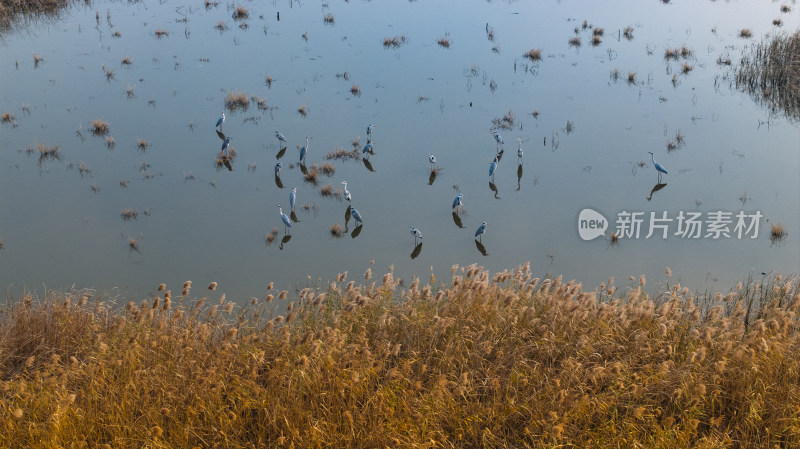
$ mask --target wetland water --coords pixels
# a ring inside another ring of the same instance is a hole
[[[530,261],[536,277],[550,272],[594,286],[614,275],[620,285],[631,275],[645,274],[651,283],[664,280],[665,266],[672,269],[670,281],[695,288],[724,289],[751,275],[800,272],[800,125],[736,89],[733,76],[742,54],[769,34],[798,30],[797,4],[786,14],[778,2],[453,2],[409,1],[242,2],[250,17],[234,20],[237,3],[97,1],[67,9],[60,17],[21,25],[0,39],[0,111],[11,114],[0,126],[0,285],[12,293],[49,288],[90,287],[138,300],[164,281],[174,292],[187,279],[199,287],[215,280],[233,301],[263,296],[270,280],[281,290],[317,284],[347,270],[356,280],[369,267],[379,276],[392,264],[397,276],[448,279],[451,265],[477,263],[495,271]],[[730,237],[712,237],[688,238],[677,235],[679,213],[731,212]],[[600,212],[609,224],[604,237],[584,242],[578,234],[578,215],[585,207]],[[622,211],[645,213],[641,235],[609,241]],[[305,167],[333,163],[334,175],[319,174],[317,186],[305,181],[297,161],[306,136],[312,137]],[[336,147],[362,152],[368,124],[374,124],[374,152],[367,160],[325,160]],[[230,169],[214,164],[223,142],[213,126],[224,109],[227,118],[221,129],[237,153]],[[340,192],[344,180],[365,223],[357,229],[343,199],[319,193],[326,184]],[[757,238],[735,236],[738,212],[762,214]],[[277,204],[288,211],[290,188],[297,187],[296,221],[286,240]],[[658,231],[646,239],[650,212],[670,218],[667,240]],[[225,109],[225,97],[233,91],[253,98],[246,109]],[[497,149],[492,130],[502,134],[504,153],[492,181],[487,174]],[[783,224],[788,236],[774,245],[768,236],[771,223]],[[464,212],[454,219],[450,206],[457,193],[464,194]],[[91,120],[107,121],[108,136],[93,136]],[[648,151],[669,171],[659,180]],[[433,153],[441,170],[433,180],[427,154]],[[41,149],[58,146],[58,158],[39,158]],[[421,229],[423,246],[416,247],[409,225]],[[669,60],[664,51],[685,47],[690,52]],[[510,129],[495,128],[511,110],[514,119]],[[489,224],[478,245],[473,234],[482,221]],[[281,154],[275,130],[287,136],[287,149]],[[541,48],[541,60],[533,62],[522,54]],[[283,165],[278,183],[272,171],[279,155]],[[339,239],[330,233],[336,223],[346,231]],[[596,28],[605,31],[596,46],[591,41]],[[136,218],[122,219],[125,209],[136,210]],[[752,31],[752,38],[738,37],[744,27]],[[518,164],[516,138],[525,154]],[[266,239],[274,227],[279,232],[270,244]],[[383,45],[396,36],[398,45]]]

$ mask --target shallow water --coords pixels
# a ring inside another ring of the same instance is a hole
[[[797,30],[798,13],[781,14],[778,2],[694,2],[690,4],[566,2],[248,2],[249,19],[232,20],[235,3],[212,5],[148,2],[98,2],[69,9],[60,19],[31,23],[2,37],[0,48],[0,112],[12,112],[17,123],[0,123],[0,284],[12,293],[49,288],[91,287],[137,300],[163,282],[176,291],[186,279],[201,287],[212,281],[234,301],[263,296],[271,280],[282,290],[319,284],[346,270],[355,278],[371,267],[378,276],[393,265],[397,277],[448,278],[450,266],[476,263],[497,271],[531,261],[535,276],[557,273],[593,286],[609,278],[645,274],[651,282],[665,281],[665,266],[673,271],[669,281],[700,289],[724,289],[745,278],[771,272],[800,273],[800,150],[800,125],[764,108],[733,86],[732,68],[715,63],[722,55],[737,64],[744,50],[770,33]],[[614,246],[609,239],[621,211],[678,215],[680,211],[763,213],[756,239],[733,237],[688,239],[675,236],[677,223],[671,221],[668,238],[623,238]],[[374,154],[364,161],[331,161],[337,170],[332,177],[321,175],[317,186],[302,181],[297,150],[312,136],[307,166],[325,163],[325,154],[339,146],[351,150],[354,137],[363,148],[369,123],[374,124]],[[228,91],[266,99],[266,111],[251,102],[246,111],[227,111],[223,128],[237,154],[230,171],[213,163],[222,143],[214,128]],[[329,183],[339,192],[344,179],[365,222],[357,233],[351,218],[341,239],[330,236],[333,224],[345,225],[347,201],[320,196],[320,188]],[[578,234],[578,214],[586,207],[600,212],[611,224],[604,237],[585,242]],[[514,111],[514,128],[501,130],[504,152],[492,184],[487,172],[496,150],[492,120]],[[277,205],[288,207],[290,188],[298,187],[297,220],[286,243]],[[116,144],[112,149],[90,132],[92,119],[106,120]],[[275,129],[287,136],[279,188],[272,173],[279,147]],[[36,144],[59,145],[60,160],[39,161]],[[694,52],[687,60],[665,61],[664,50],[685,46]],[[463,193],[465,210],[458,227],[449,207],[457,192]],[[769,240],[769,225],[781,222],[789,235],[776,245]],[[669,170],[660,184],[648,151]],[[406,36],[399,48],[383,48],[384,37]],[[431,185],[429,153],[434,153],[441,169]],[[542,60],[534,63],[521,56],[532,48],[542,48]],[[599,46],[591,46],[592,26],[606,30]],[[673,152],[666,146],[680,131],[686,142]],[[420,228],[424,244],[417,248],[408,226]],[[477,245],[472,234],[484,220],[489,226]],[[137,209],[137,219],[124,221],[119,214],[125,209]],[[280,231],[271,245],[264,239],[274,227]],[[577,26],[582,46],[569,46]],[[519,137],[524,151],[520,169],[516,155]],[[743,27],[753,31],[751,40],[737,37]],[[635,30],[630,41],[620,34],[629,25]],[[452,42],[448,49],[436,43],[444,35]],[[694,66],[688,74],[681,73],[681,61]],[[137,149],[138,138],[149,142],[146,150]],[[136,239],[138,251],[130,250],[129,239]],[[159,28],[170,34],[156,39]],[[44,59],[36,66],[32,53]]]

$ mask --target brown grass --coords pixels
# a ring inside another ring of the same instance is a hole
[[[502,117],[497,117],[492,119],[492,123],[495,128],[510,129],[514,126],[515,118],[514,112],[510,110]]]
[[[123,65],[132,65],[132,58],[129,56],[127,56],[122,58],[121,63]]]
[[[150,145],[148,141],[144,139],[137,139],[137,148],[141,151],[146,151]]]
[[[752,37],[752,33],[751,30],[747,29],[741,29],[739,32],[739,37],[744,38],[750,38]]]
[[[629,26],[625,28],[623,32],[623,36],[628,40],[632,40],[633,38],[633,33],[634,29],[631,27]]]
[[[336,170],[335,166],[329,162],[325,162],[321,167],[321,173],[329,177],[333,176],[335,174]]]
[[[308,182],[314,185],[317,185],[320,172],[319,168],[316,164],[312,164],[311,166],[303,176],[305,182]]]
[[[335,20],[333,15],[329,13],[324,16],[323,20],[325,24],[334,24],[334,22]]]
[[[604,29],[602,28],[597,27],[592,30],[593,37],[594,36],[603,36],[604,34]]]
[[[685,62],[681,64],[681,72],[684,74],[688,74],[693,68],[693,66]]]
[[[598,35],[593,35],[591,41],[592,46],[599,46],[602,42],[602,40],[600,36]]]
[[[357,84],[352,84],[350,91],[352,95],[356,96],[360,96],[361,93],[360,88]]]
[[[738,88],[749,93],[759,101],[769,107],[770,111],[779,111],[794,120],[800,120],[800,31],[795,31],[792,35],[778,34],[768,40],[763,41],[748,48],[743,55],[736,76],[736,84]]]
[[[234,20],[243,20],[249,18],[249,10],[243,6],[239,5],[235,10],[232,16]]]
[[[324,197],[329,197],[333,195],[333,188],[331,184],[329,183],[321,188],[320,191],[320,195]]]
[[[9,111],[7,111],[0,114],[0,121],[3,123],[10,123],[15,120],[15,115]]]
[[[618,286],[612,280],[592,290],[558,278],[532,279],[528,266],[492,274],[476,266],[453,267],[450,280],[431,279],[427,285],[417,279],[401,289],[392,272],[366,284],[346,283],[343,275],[326,288],[305,288],[291,295],[266,295],[240,310],[203,298],[173,298],[165,292],[123,306],[88,289],[11,298],[0,315],[0,445],[37,446],[36,442],[57,441],[60,447],[83,447],[86,441],[114,447],[504,447],[700,447],[797,448],[798,360],[796,353],[800,340],[798,279],[777,276],[743,283],[723,293],[695,296],[686,288],[665,281],[651,297],[642,289],[645,279]]]
[[[406,39],[405,35],[398,35],[400,36],[389,37],[385,37],[383,41],[383,46],[386,48],[398,48],[406,43]]]
[[[627,75],[627,82],[630,84],[634,84],[636,80],[636,74],[635,72],[631,72],[629,71]]]
[[[770,240],[774,243],[780,242],[786,237],[787,233],[783,225],[779,223],[772,223],[770,230]]]
[[[238,92],[230,91],[226,96],[224,102],[225,102],[225,106],[229,111],[233,111],[240,110],[245,111],[248,109],[249,105],[248,95],[244,92]]]
[[[91,131],[93,135],[98,136],[103,136],[109,134],[109,125],[107,121],[102,120],[98,119],[93,119],[95,120],[91,120],[91,124],[92,128]]]
[[[138,211],[135,209],[123,209],[121,213],[121,218],[125,221],[134,220],[138,218]]]
[[[169,36],[169,32],[167,30],[163,29],[156,29],[154,33],[156,38],[160,38],[167,37]]]
[[[334,150],[327,153],[326,158],[328,160],[345,160],[349,159],[358,160],[360,159],[360,153],[358,149],[357,150],[358,144],[357,141],[354,145],[356,149],[349,151],[341,147],[336,147]]]
[[[344,230],[341,225],[337,223],[332,226],[330,230],[332,236],[337,237],[342,237],[344,234]]]
[[[569,46],[580,47],[581,45],[581,38],[576,36],[575,37],[571,37],[568,42],[569,44]]]
[[[444,48],[450,48],[451,43],[449,39],[446,37],[440,37],[437,42],[439,46],[443,47]]]
[[[60,149],[60,145],[50,147],[44,143],[36,143],[36,149],[39,155],[39,162],[47,160],[57,160],[61,158],[59,151]]]
[[[780,27],[783,25],[783,21],[781,19],[777,18],[773,20],[772,23],[775,26]]]
[[[791,11],[792,9],[789,5],[785,4],[783,4],[782,6],[781,4],[780,11],[783,13],[787,13]]]
[[[539,61],[541,60],[541,56],[542,50],[537,48],[533,48],[526,52],[523,56],[531,60],[532,61]]]

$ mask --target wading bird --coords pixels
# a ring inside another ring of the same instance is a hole
[[[300,162],[304,162],[308,151],[310,137],[306,136],[306,143],[300,150]]]
[[[410,228],[410,233],[414,236],[415,240],[415,245],[417,240],[418,239],[422,239],[422,234],[420,230],[412,226]]]
[[[489,171],[489,175],[492,179],[494,178],[494,174],[496,170],[498,164],[498,160],[496,156],[495,158],[491,164],[490,165]]]
[[[366,129],[367,136],[371,136],[372,132],[373,132],[374,126],[373,124],[369,124]]]
[[[295,208],[295,207],[297,188],[293,187],[290,193],[289,199],[290,201],[290,207],[293,212]]]
[[[277,162],[275,165],[274,170],[275,176],[278,176],[279,174],[280,169],[282,168],[282,164],[281,162]]]
[[[430,154],[429,154],[428,158],[431,165],[431,171],[434,171],[434,167],[436,163],[436,159],[435,157],[432,153]]]
[[[288,233],[288,228],[292,227],[291,226],[291,222],[289,218],[286,214],[283,213],[281,205],[278,205],[281,219],[284,224],[285,228],[285,233]]]
[[[279,147],[282,147],[287,141],[284,135],[278,131],[276,129],[275,133],[275,137],[279,140]]]
[[[226,137],[222,145],[221,151],[226,151],[230,145],[230,141],[232,140],[232,137]]]
[[[496,131],[492,131],[492,133],[496,141],[498,146],[504,144],[504,142],[502,138],[498,132]]]
[[[219,127],[221,131],[222,128],[222,125],[225,121],[225,116],[224,111],[223,111],[217,121],[215,127]]]
[[[475,237],[479,238],[480,239],[485,232],[487,225],[486,221],[485,223],[484,221],[478,228],[475,233]]]
[[[658,178],[660,182],[661,179],[661,174],[667,174],[667,170],[660,164],[655,161],[654,158],[654,154],[653,152],[649,152],[647,153],[651,154],[651,159],[654,165],[654,166],[658,173]]]
[[[362,153],[366,158],[369,153],[372,153],[373,149],[373,145],[372,141],[368,139],[368,140],[367,144],[363,147],[362,152]]]
[[[518,157],[518,161],[522,161],[521,160],[523,157],[522,141],[521,139],[517,139],[518,143],[519,144],[517,153]]]
[[[350,205],[350,211],[351,215],[354,219],[356,221],[360,224],[359,225],[363,224],[363,222],[359,212],[354,208]]]
[[[351,195],[349,191],[347,189],[347,181],[342,181],[341,184],[343,184],[344,188],[344,197],[349,203],[351,200]]]
[[[458,209],[463,206],[463,194],[458,194],[453,201],[452,205],[452,209],[458,214]]]

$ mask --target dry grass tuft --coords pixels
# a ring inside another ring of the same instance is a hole
[[[531,60],[532,61],[539,61],[541,60],[541,56],[542,50],[537,48],[533,48],[526,52],[523,56]]]
[[[591,41],[592,46],[599,46],[602,42],[602,40],[600,36],[598,35],[593,35]]]
[[[307,108],[306,104],[302,104],[297,110],[299,114],[303,117],[306,117],[308,112],[307,113]]]
[[[594,36],[603,36],[604,34],[604,29],[602,28],[597,27],[592,30],[593,37]]]
[[[568,40],[569,46],[580,47],[581,45],[581,38],[576,36],[572,37]]]
[[[628,40],[632,40],[633,38],[633,33],[634,29],[631,27],[629,26],[625,28],[623,32],[623,36]]]
[[[406,39],[405,35],[398,35],[400,36],[389,37],[385,37],[383,41],[383,46],[386,48],[398,48],[406,43]]]
[[[334,24],[334,22],[335,20],[333,15],[329,13],[324,16],[323,20],[325,24]]]
[[[109,126],[108,122],[98,119],[94,119],[96,120],[91,120],[92,129],[91,130],[92,134],[96,136],[103,136],[108,134],[109,130]]]
[[[311,166],[303,176],[305,182],[308,182],[314,185],[317,185],[320,172],[319,168],[316,164],[312,164]]]
[[[148,141],[144,139],[137,138],[137,148],[141,151],[146,151],[150,145]]]
[[[127,56],[122,58],[121,63],[123,65],[132,65],[132,58],[129,56]]]
[[[169,33],[167,30],[163,29],[156,29],[154,33],[156,38],[159,38],[168,37]]]
[[[693,68],[693,66],[685,62],[681,64],[681,72],[684,74],[688,74]]]
[[[350,91],[352,95],[356,96],[360,96],[361,94],[360,87],[356,84],[352,84]]]
[[[341,225],[337,223],[332,226],[330,231],[332,236],[338,238],[343,236],[344,234],[344,230]]]
[[[121,213],[121,216],[124,221],[134,220],[138,218],[138,211],[135,209],[123,209]]]
[[[636,74],[635,72],[631,72],[629,71],[627,75],[627,82],[630,84],[634,84],[636,81]]]
[[[768,106],[771,111],[780,111],[795,121],[800,120],[800,30],[790,35],[784,34],[777,34],[770,39],[754,45],[743,56],[736,77],[736,84],[738,88],[749,93],[760,102]]]
[[[239,5],[235,10],[232,15],[233,19],[236,20],[243,20],[249,18],[249,10],[243,6]]]
[[[752,34],[751,30],[747,29],[741,29],[739,32],[738,36],[741,38],[751,38],[752,36]]]
[[[439,46],[443,47],[444,48],[450,48],[451,43],[449,39],[446,37],[440,37],[437,42]]]
[[[791,11],[792,9],[789,5],[785,4],[783,4],[782,6],[781,4],[780,11],[783,13],[787,13]]]
[[[46,160],[58,160],[62,157],[59,152],[60,148],[60,144],[52,147],[47,146],[45,143],[36,143],[36,149],[39,154],[39,161],[40,163]]]
[[[333,176],[335,174],[336,170],[335,166],[329,162],[325,162],[321,167],[321,173],[329,177]]]
[[[320,193],[321,196],[326,197],[331,197],[333,194],[333,188],[331,184],[329,183],[321,188]]]
[[[360,145],[356,141],[354,144],[355,149],[351,151],[347,151],[347,150],[341,147],[337,147],[332,151],[328,152],[326,155],[326,160],[346,160],[351,159],[356,160],[360,160],[360,151],[356,148]]]
[[[774,243],[780,242],[786,237],[787,233],[783,225],[779,223],[772,223],[770,230],[770,240]]]
[[[285,290],[235,311],[230,302],[183,299],[167,306],[168,294],[118,306],[110,298],[85,289],[10,298],[0,317],[0,424],[5,442],[56,441],[63,447],[83,447],[85,442],[124,441],[130,437],[157,447],[440,447],[565,447],[728,447],[722,441],[735,441],[737,447],[793,447],[798,435],[792,418],[797,408],[800,333],[798,277],[772,277],[744,282],[724,293],[697,296],[667,280],[651,295],[644,291],[644,279],[617,286],[612,279],[591,290],[558,277],[532,278],[529,265],[494,273],[475,265],[452,268],[450,279],[414,280],[407,288],[390,272],[374,281],[369,268],[362,284],[341,280],[324,287],[307,287],[290,298]],[[345,231],[334,225],[331,234]]]
[[[777,18],[773,20],[772,23],[775,26],[780,27],[783,25],[783,21],[781,19]]]
[[[224,102],[227,109],[232,112],[238,110],[246,111],[248,109],[249,105],[248,95],[244,92],[238,92],[230,91],[226,96]]]
[[[15,115],[9,111],[7,111],[0,114],[0,121],[3,123],[10,123],[15,120]]]
[[[512,129],[515,121],[515,117],[514,112],[510,110],[502,117],[497,117],[492,119],[492,123],[495,128],[508,129]]]

